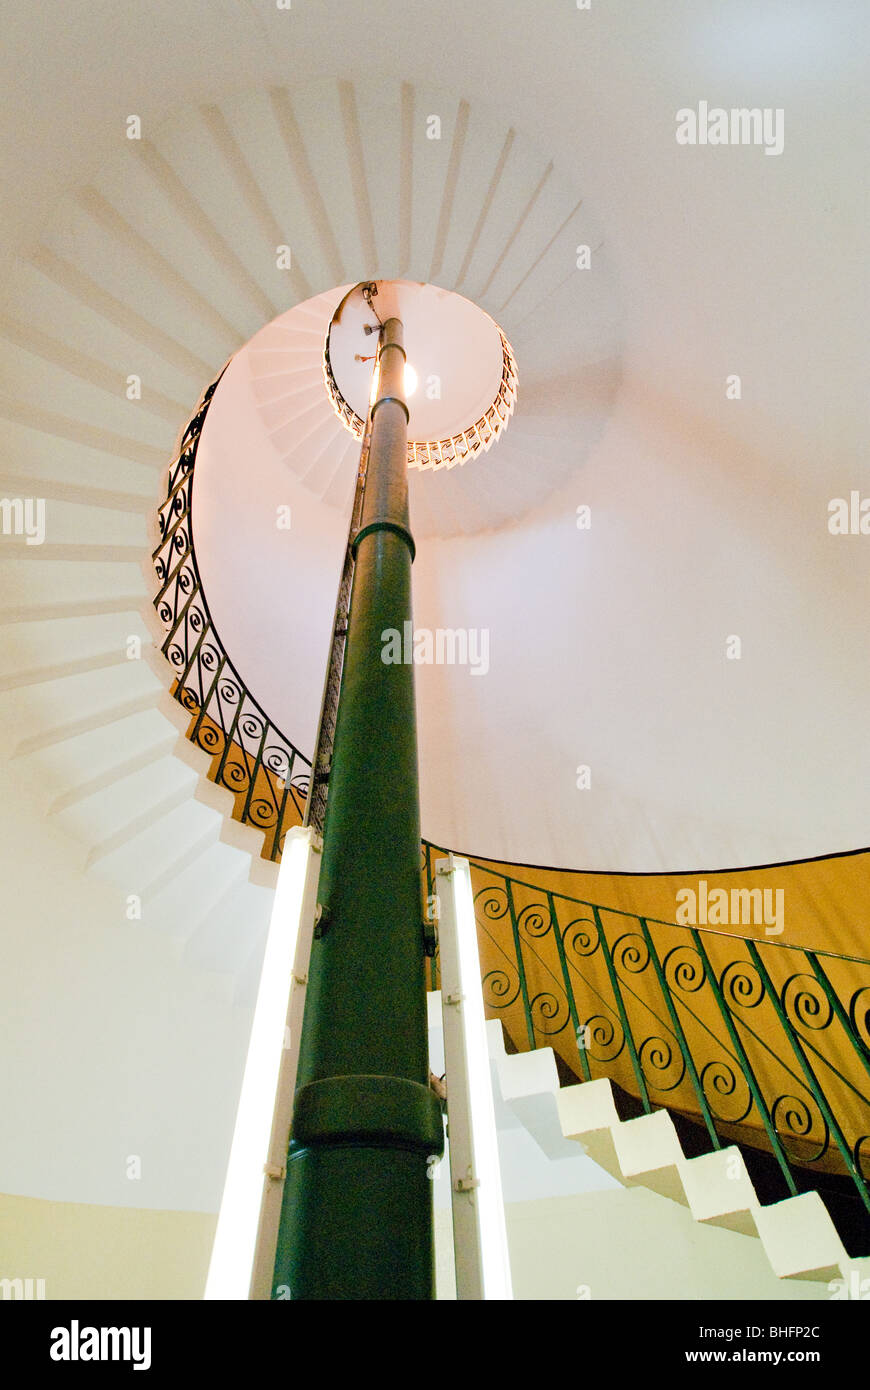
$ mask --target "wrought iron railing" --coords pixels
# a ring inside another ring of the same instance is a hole
[[[485,997],[488,1016],[500,1018],[518,1051],[552,1045],[564,1068],[579,1080],[608,1076],[647,1112],[662,1106],[700,1122],[713,1149],[734,1141],[768,1149],[790,1194],[806,1188],[805,1173],[832,1174],[850,1180],[864,1212],[870,1212],[866,1167],[870,1150],[870,960],[689,927],[586,902],[471,861]],[[153,603],[166,633],[161,647],[175,674],[171,693],[190,716],[187,738],[211,756],[209,779],[234,793],[233,818],[264,832],[262,856],[278,862],[286,830],[304,818],[312,764],[278,729],[245,686],[222,644],[207,605],[195,557],[191,510],[196,449],[217,381],[206,390],[169,470],[166,498],[159,510],[160,541],[152,555],[159,588]],[[335,712],[351,572],[346,569],[340,591],[324,706]],[[321,775],[308,811],[320,829],[325,809],[331,739],[328,729],[316,752]],[[424,893],[432,899],[437,849],[424,841],[421,863]],[[438,987],[438,954],[429,961],[431,987]]]
[[[328,786],[332,762],[342,675],[346,646],[355,563],[354,541],[361,522],[369,454],[371,416],[369,412],[362,443],[348,534],[340,577],[318,727],[310,794],[305,814],[305,823],[322,835],[325,822]]]
[[[210,780],[234,794],[234,818],[264,833],[262,856],[277,862],[280,857],[285,833],[290,826],[301,823],[308,793],[311,763],[278,729],[246,687],[225,650],[211,616],[201,582],[193,544],[192,504],[195,461],[201,432],[219,378],[205,392],[169,470],[166,498],[158,510],[160,541],[152,556],[159,587],[153,602],[166,634],[161,648],[175,673],[171,694],[191,716],[187,739],[211,756]]]
[[[578,1081],[607,1076],[639,1101],[645,1113],[661,1106],[698,1120],[706,1129],[708,1148],[739,1141],[767,1150],[776,1161],[787,1194],[806,1188],[805,1170],[850,1176],[864,1211],[869,1212],[868,1165],[870,1153],[870,960],[670,923],[587,902],[504,874],[471,860],[487,1015],[500,1018],[518,1051],[550,1045]],[[435,860],[445,852],[424,846],[427,889],[430,893]],[[432,963],[432,984],[437,986],[437,962]]]
[[[516,405],[518,389],[517,366],[510,343],[499,328],[502,368],[496,397],[480,418],[465,429],[444,439],[408,441],[408,466],[422,470],[451,468],[489,450],[506,427]],[[323,372],[326,389],[336,415],[346,429],[362,442],[367,423],[344,398],[336,382],[329,353],[329,338],[327,334],[323,356]]]

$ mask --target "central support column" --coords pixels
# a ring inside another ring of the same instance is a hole
[[[428,1087],[428,1051],[420,877],[420,824],[413,664],[384,664],[384,634],[392,628],[402,638],[411,619],[411,567],[415,548],[409,525],[407,478],[407,408],[404,398],[404,353],[401,321],[391,317],[382,328],[363,513],[355,541],[355,569],[328,794],[319,895],[322,912],[311,960],[272,1296],[300,1299],[428,1299],[434,1297],[432,1185],[427,1178],[427,1159],[444,1148],[440,1105]]]

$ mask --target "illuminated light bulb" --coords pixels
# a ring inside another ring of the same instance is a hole
[[[404,375],[403,384],[405,398],[412,396],[417,389],[418,379],[415,369],[406,363],[404,367]],[[379,387],[379,369],[373,370],[371,386],[369,404],[373,405],[377,398]]]

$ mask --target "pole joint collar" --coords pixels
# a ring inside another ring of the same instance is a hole
[[[322,1078],[302,1086],[295,1096],[292,1138],[294,1147],[329,1145],[413,1149],[426,1158],[443,1153],[443,1124],[440,1103],[428,1086],[401,1077],[378,1075],[351,1075]]]
[[[386,341],[382,341],[380,348],[381,356],[387,349],[394,349],[400,351],[404,360],[407,361],[407,355],[403,345],[399,342],[392,339]]]
[[[406,542],[410,551],[412,563],[415,559],[416,551],[414,539],[409,529],[400,523],[386,519],[378,519],[369,523],[358,531],[352,542],[352,549],[355,558],[359,546],[364,537],[376,531],[390,531],[402,537]]]
[[[390,395],[377,397],[371,408],[371,419],[374,420],[376,412],[382,404],[392,403],[400,406],[405,416],[406,423],[409,423],[410,416],[408,407],[405,401],[399,397]]]

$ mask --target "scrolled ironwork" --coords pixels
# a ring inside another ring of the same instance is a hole
[[[567,924],[562,931],[562,940],[569,958],[575,956],[579,959],[589,958],[599,949],[600,941],[598,928],[594,918],[580,917],[574,919]]]
[[[496,885],[487,885],[474,894],[475,909],[479,909],[486,920],[492,922],[504,918],[508,913],[508,900],[506,890]]]
[[[819,1107],[815,1106],[815,1115],[811,1107],[812,1097],[806,1098],[791,1094],[784,1094],[776,1098],[771,1109],[771,1117],[775,1127],[783,1141],[796,1139],[810,1141],[818,1126],[822,1129],[821,1139],[814,1141],[818,1146],[808,1153],[804,1144],[793,1146],[790,1157],[801,1163],[812,1163],[818,1161],[829,1150],[830,1136],[829,1128]]]
[[[865,1048],[870,1050],[870,985],[860,987],[852,993],[849,1003],[849,1018],[856,1035]]]
[[[226,745],[226,736],[221,729],[210,723],[202,723],[196,732],[195,741],[198,746],[211,755],[220,754]]]
[[[780,995],[782,1004],[788,1018],[808,1029],[819,1031],[826,1029],[830,1024],[834,1015],[832,1006],[818,980],[813,975],[806,972],[798,972],[791,975],[783,986]]]
[[[662,965],[667,987],[673,990],[679,990],[685,993],[694,993],[702,988],[706,980],[706,969],[702,958],[694,947],[685,944],[681,944],[672,948],[663,959]]]
[[[480,418],[465,429],[447,437],[434,440],[409,441],[407,446],[408,466],[422,470],[433,470],[462,464],[479,454],[487,451],[503,432],[515,408],[518,392],[517,366],[510,344],[499,328],[502,359],[502,370],[496,397]],[[322,367],[326,390],[336,415],[342,424],[356,439],[363,441],[366,423],[346,401],[336,382],[329,351],[329,336],[327,332],[324,343]]]
[[[482,981],[484,1004],[494,1009],[505,1009],[514,1003],[520,992],[520,981],[518,973],[514,971],[514,981],[506,969],[498,968],[485,973]]]
[[[870,1212],[867,1171],[870,1160],[870,1135],[857,1130],[856,1117],[870,1100],[860,1088],[861,1068],[870,1069],[870,961],[859,958],[681,926],[582,901],[472,861],[478,927],[507,959],[484,977],[487,1006],[503,1015],[508,1001],[517,1006],[508,1024],[518,1047],[552,1045],[584,1081],[606,1075],[638,1096],[647,1112],[663,1102],[683,1114],[696,1111],[716,1148],[736,1141],[770,1149],[790,1194],[805,1191],[815,1168],[851,1175],[863,1206]],[[834,986],[837,959],[865,972],[866,983]]]
[[[192,499],[197,449],[217,381],[209,386],[184,432],[181,447],[168,472],[166,496],[157,513],[159,541],[151,557],[159,589],[153,599],[154,609],[166,635],[161,649],[176,677],[172,692],[176,700],[194,719],[188,737],[214,760],[210,778],[236,795],[235,818],[265,833],[263,856],[279,861],[287,828],[301,821],[310,785],[310,761],[277,727],[247,689],[224,648],[209,611],[196,560],[192,519]]]
[[[518,926],[520,931],[531,939],[541,939],[549,933],[553,926],[549,910],[545,905],[535,903],[524,906],[518,913]]]
[[[752,1110],[753,1098],[744,1076],[740,1069],[718,1057],[706,1063],[700,1071],[700,1081],[706,1097],[716,1117],[725,1123],[736,1124],[746,1119]],[[729,1107],[725,1102],[734,1097],[734,1107]]]
[[[274,800],[264,797],[256,797],[250,802],[249,813],[252,823],[261,829],[271,828],[277,821],[279,810],[278,804]]]
[[[618,1016],[609,1014],[594,1014],[586,1019],[581,1030],[584,1035],[584,1050],[587,1056],[600,1063],[608,1063],[617,1059],[621,1054],[625,1046],[625,1035]]]
[[[535,1031],[549,1037],[559,1033],[570,1023],[570,1013],[566,997],[551,990],[537,992],[530,1000],[530,1005]]]
[[[646,969],[650,962],[649,950],[642,936],[635,932],[622,934],[614,944],[612,951],[613,961],[617,969],[632,975],[640,974]]]
[[[217,781],[235,793],[245,792],[251,783],[251,770],[246,760],[232,756],[226,759]]]
[[[291,765],[291,758],[286,748],[272,745],[265,748],[263,754],[263,765],[266,770],[272,773],[279,782],[285,781]]]
[[[676,1044],[676,1040],[662,1035],[652,1035],[643,1039],[638,1048],[638,1057],[648,1083],[656,1090],[665,1092],[674,1090],[682,1081],[686,1072],[686,1063],[682,1053]]]
[[[175,693],[175,697],[182,706],[192,714],[198,714],[200,706],[196,696],[193,691],[189,689],[186,687],[178,687]]]
[[[756,968],[751,962],[741,959],[729,963],[722,972],[719,983],[724,997],[729,1006],[744,1009],[754,1009],[762,1003],[765,997],[764,985]]]

